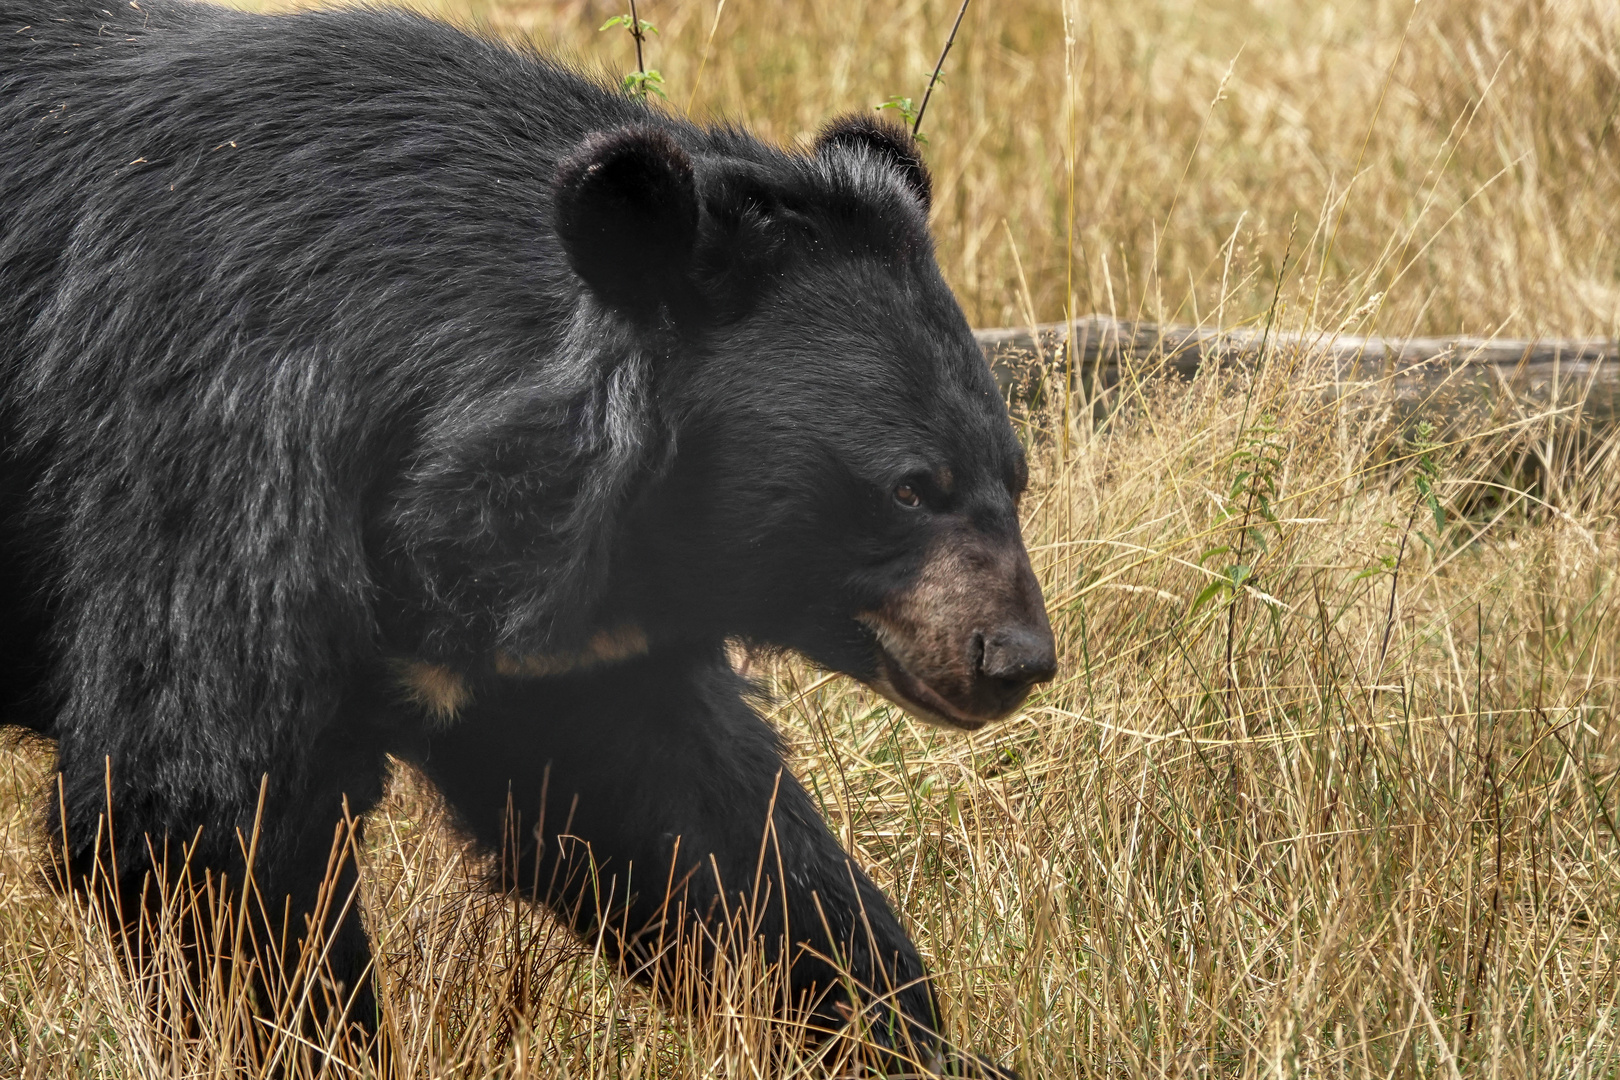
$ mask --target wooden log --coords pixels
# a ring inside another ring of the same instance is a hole
[[[1516,340],[1467,337],[1387,338],[1242,328],[1230,330],[1124,321],[1094,314],[1067,324],[974,331],[1005,392],[1022,397],[1038,391],[1043,375],[1060,371],[1069,360],[1065,352],[1071,329],[1074,337],[1073,365],[1088,387],[1116,385],[1128,364],[1147,374],[1173,373],[1188,378],[1210,362],[1219,365],[1252,363],[1264,349],[1276,355],[1305,354],[1331,360],[1334,382],[1359,386],[1386,380],[1401,399],[1425,398],[1437,393],[1518,395],[1541,401],[1569,403],[1583,396],[1591,413],[1613,418],[1620,403],[1620,341],[1610,338]]]

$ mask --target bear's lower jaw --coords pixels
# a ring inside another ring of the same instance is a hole
[[[882,695],[920,721],[937,726],[972,732],[981,729],[996,718],[972,716],[958,709],[925,682],[914,676],[886,649],[878,645],[879,666],[877,672],[865,682]]]

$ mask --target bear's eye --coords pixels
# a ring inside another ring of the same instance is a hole
[[[914,509],[921,506],[922,500],[915,486],[910,483],[901,483],[894,490],[895,501],[907,508]]]

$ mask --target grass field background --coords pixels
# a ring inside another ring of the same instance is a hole
[[[1069,294],[1076,309],[1197,321],[1225,305],[1228,319],[1266,307],[1294,234],[1291,282],[1318,321],[1385,293],[1371,320],[1384,331],[1611,333],[1620,305],[1620,176],[1614,128],[1620,120],[1620,8],[1606,0],[1355,0],[1349,3],[1283,0],[1002,0],[972,4],[924,126],[939,190],[934,221],[944,267],[975,326],[1060,319]],[[647,2],[638,11],[660,28],[646,59],[665,75],[671,105],[705,119],[732,119],[785,144],[805,144],[830,116],[903,95],[918,99],[958,6],[950,0],[792,2]],[[633,47],[624,31],[597,32],[617,1],[538,4],[522,0],[423,0],[437,13],[533,39],[620,74],[635,67]]]
[[[774,715],[833,825],[899,904],[939,973],[955,1038],[1037,1077],[1611,1077],[1620,1075],[1620,728],[1613,715],[1620,660],[1620,442],[1587,422],[1576,378],[1550,404],[1506,392],[1491,401],[1402,400],[1390,382],[1338,383],[1321,356],[1290,346],[1244,371],[1207,372],[1186,384],[1132,371],[1101,410],[1065,399],[1060,383],[1019,419],[1035,465],[1025,527],[1059,638],[1062,675],[1013,720],[967,739],[917,727],[863,689],[783,659],[756,669],[776,693]],[[926,117],[941,261],[975,325],[1017,324],[1091,311],[1229,326],[1266,322],[1293,330],[1614,335],[1620,312],[1620,8],[1603,0],[1364,2],[976,2]],[[367,911],[380,943],[401,1077],[683,1077],[823,1074],[771,1032],[761,989],[742,971],[695,1022],[619,982],[543,917],[477,893],[473,867],[423,784],[404,773],[367,834]],[[922,89],[955,5],[729,1],[640,5],[661,31],[648,48],[676,110],[739,121],[784,144],[805,143],[828,117]],[[34,810],[48,779],[48,755],[18,746],[0,760],[0,1073],[29,1077],[230,1075],[229,1037],[165,1052],[144,1022],[151,988],[121,977],[94,926],[38,885]],[[436,13],[563,49],[617,77],[634,65],[628,37],[596,30],[618,8],[591,3],[434,6]]]

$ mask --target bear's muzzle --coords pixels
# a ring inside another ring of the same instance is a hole
[[[880,605],[857,618],[873,635],[878,656],[875,673],[866,681],[879,692],[924,722],[974,731],[1015,711],[1036,684],[1052,680],[1057,669],[1055,644],[1041,592],[1020,537],[989,537],[963,524],[935,539],[914,581],[887,596]]]

